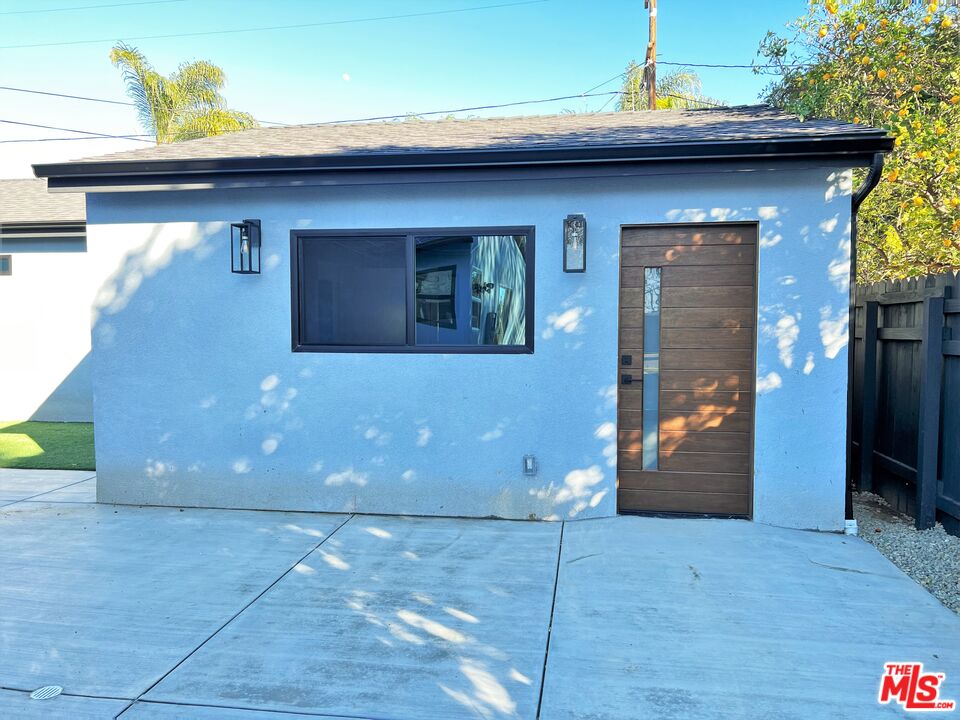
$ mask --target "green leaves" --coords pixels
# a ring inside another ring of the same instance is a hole
[[[156,138],[157,145],[228,133],[259,126],[257,122],[249,113],[230,110],[221,94],[226,79],[222,68],[207,61],[197,61],[183,64],[167,78],[156,71],[141,52],[133,47],[121,44],[111,49],[110,58],[114,66],[122,70],[128,93],[135,103],[141,125]]]
[[[866,281],[933,273],[960,267],[960,110],[960,34],[957,30],[957,9],[934,2],[918,3],[905,0],[837,0],[828,4],[818,0],[792,26],[792,36],[782,38],[769,33],[758,49],[764,65],[773,65],[779,78],[767,89],[767,101],[803,117],[831,118],[886,128],[896,139],[895,151],[887,158],[885,178],[860,210],[860,279]]]
[[[719,101],[702,94],[702,82],[697,73],[686,69],[679,69],[659,77],[656,83],[657,109],[703,108],[724,104]],[[616,106],[616,111],[650,110],[644,74],[644,68],[631,61],[626,70],[620,96]]]

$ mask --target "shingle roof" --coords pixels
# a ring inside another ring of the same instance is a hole
[[[410,154],[441,151],[579,148],[646,145],[672,143],[827,137],[842,135],[870,136],[878,133],[877,129],[829,120],[802,121],[767,106],[744,106],[740,107],[694,110],[618,112],[499,118],[311,125],[251,129],[231,134],[116,153],[78,162],[148,161],[243,158]]]
[[[33,166],[36,176],[50,178],[51,187],[101,192],[116,187],[170,188],[209,183],[230,175],[269,173],[321,173],[455,170],[609,163],[751,161],[797,159],[839,161],[849,167],[870,165],[876,153],[892,150],[892,138],[882,130],[830,120],[801,121],[765,105],[715,109],[583,114],[455,120],[308,125],[252,129],[231,134],[122,152],[73,162]]]
[[[48,193],[46,180],[38,179],[1,179],[0,184],[0,223],[81,222],[85,221],[85,199],[82,194],[66,193]]]

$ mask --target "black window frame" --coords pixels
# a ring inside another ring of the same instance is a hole
[[[534,353],[535,285],[535,226],[518,226],[442,227],[355,229],[296,229],[290,231],[291,311],[291,347],[293,352],[336,353],[370,353],[485,354],[530,354]],[[416,299],[415,288],[416,266],[415,238],[435,235],[488,236],[522,235],[526,237],[524,250],[525,272],[525,342],[521,345],[416,345]],[[302,342],[301,304],[302,292],[300,273],[303,239],[317,237],[346,239],[371,237],[404,239],[406,252],[406,342],[402,345],[337,345],[307,344]]]

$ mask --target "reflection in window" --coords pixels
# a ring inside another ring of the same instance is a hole
[[[659,438],[659,388],[660,352],[660,290],[661,268],[644,268],[643,374],[642,397],[642,466],[644,470],[658,470]]]
[[[416,273],[416,321],[420,324],[451,329],[456,329],[456,265],[420,271]]]
[[[523,345],[525,341],[526,251],[526,236],[508,235],[465,235],[467,236],[415,237],[416,269],[416,344],[423,345]]]
[[[532,306],[533,234],[524,228],[491,228],[486,230],[377,232],[373,231],[295,231],[291,270],[294,289],[292,300],[292,343],[294,352],[491,352],[512,354],[533,352],[533,333],[526,321],[527,308]]]

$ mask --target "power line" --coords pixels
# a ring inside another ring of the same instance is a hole
[[[4,119],[0,119],[0,123],[58,131],[75,133],[103,138],[114,138],[118,139],[131,138],[136,138],[142,142],[152,142],[154,141],[143,139],[151,136],[143,135],[120,135],[104,133],[53,126]]]
[[[681,67],[700,68],[729,69],[755,69],[778,68],[782,67],[787,68],[810,67],[810,64],[790,64],[781,66],[772,64],[755,65],[741,64],[710,64],[698,63],[670,62],[657,60],[656,64],[661,65]]]
[[[114,100],[85,96],[81,96],[48,91],[6,86],[0,86],[0,90],[33,94],[78,100],[135,107],[135,103],[131,102]]]
[[[478,110],[494,109],[532,104],[536,104],[587,97],[596,97],[620,94],[620,91],[609,91],[598,93],[584,93],[580,94],[498,104],[493,104],[452,109],[394,115],[376,116],[319,122],[315,123],[307,123],[307,125],[325,125],[355,123],[382,120],[401,119],[409,117],[419,117],[442,114],[450,114]]]
[[[134,141],[141,141],[142,135],[98,135],[89,137],[58,137],[36,138],[20,139],[0,140],[0,144],[23,143],[71,141],[85,140],[124,139]]]
[[[520,1],[462,8],[378,16],[331,21],[272,26],[263,26],[223,30],[198,31],[198,32],[107,38],[0,46],[0,50],[93,44],[108,42],[180,38],[285,30],[352,24],[443,15],[545,3],[552,0],[518,0]]]
[[[626,75],[626,72],[622,72],[587,90],[583,93],[584,95],[588,94],[613,81],[623,77]]]
[[[83,6],[66,7],[42,9],[19,10],[9,11],[0,11],[0,15],[21,15],[84,10],[106,8],[111,8],[160,4],[166,4],[178,2],[183,2],[186,0],[143,0],[135,2],[114,3]]]
[[[588,97],[608,97],[604,107],[618,95],[623,95],[622,90],[593,93],[589,92],[564,96],[458,108],[423,112],[392,115],[371,116],[360,118],[344,119],[304,124],[316,126],[355,123],[429,116],[491,109],[495,109],[578,99]],[[96,138],[135,139],[144,142],[154,142],[143,138],[149,138],[149,135],[117,135],[6,120],[0,120],[3,123],[86,134]],[[728,106],[696,98],[675,94],[666,94],[669,97],[719,108]],[[0,141],[0,143],[13,142],[42,142],[64,140],[89,139],[90,138],[41,138],[34,140],[29,139]],[[603,84],[616,78],[612,78]]]
[[[621,91],[609,91],[598,93],[585,93],[547,98],[477,106],[453,109],[401,114],[337,120],[306,124],[314,126],[398,119],[436,115],[488,109],[494,109],[532,104],[537,104],[588,97],[602,97],[619,95]],[[134,139],[143,142],[154,142],[143,138],[153,137],[148,135],[119,135],[15,121],[0,119],[0,123],[77,133],[91,136],[91,138],[42,138],[34,140],[29,139],[0,141],[5,143],[12,142],[45,142],[61,140],[91,139],[95,138]]]
[[[112,100],[108,99],[74,95],[55,92],[13,87],[9,86],[0,86],[0,91],[8,91],[25,93],[69,99],[110,104],[133,107],[137,105],[132,102]],[[285,126],[290,124],[277,121],[258,120],[256,121],[263,124],[272,125]]]

